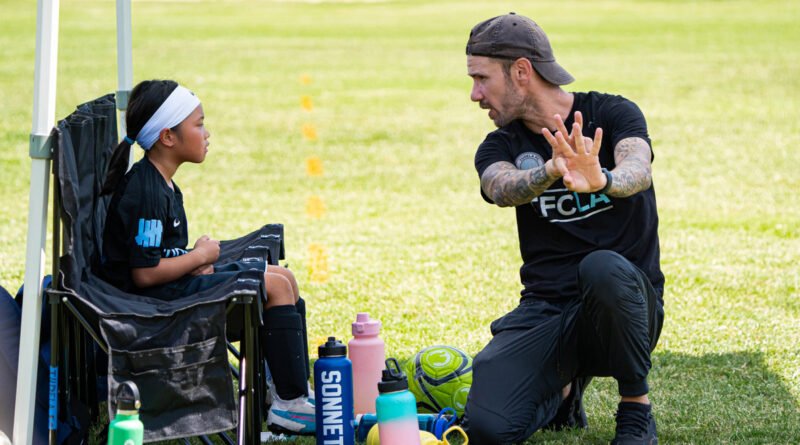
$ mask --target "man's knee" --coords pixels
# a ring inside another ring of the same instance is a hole
[[[592,299],[597,304],[609,309],[619,308],[620,298],[626,295],[634,294],[640,296],[636,299],[644,303],[639,290],[639,279],[632,263],[618,253],[608,250],[601,250],[590,253],[582,260],[578,268],[578,281],[581,293],[585,298]]]
[[[470,439],[470,443],[495,445],[522,442],[531,434],[530,428],[536,419],[524,414],[528,410],[508,407],[517,406],[524,396],[520,394],[510,394],[502,388],[497,386],[498,370],[497,351],[487,347],[477,355],[473,361],[473,384],[470,392],[465,410],[465,427]],[[513,400],[506,400],[499,394],[507,394]]]
[[[528,437],[527,425],[515,425],[511,419],[507,416],[503,416],[488,410],[482,408],[474,403],[468,403],[465,418],[465,428],[471,443],[478,445],[487,445],[510,444],[524,441]]]

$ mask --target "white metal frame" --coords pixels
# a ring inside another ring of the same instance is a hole
[[[50,144],[48,137],[54,124],[58,51],[59,0],[38,0],[37,15],[33,117],[29,151],[32,158],[25,273],[24,278],[24,302],[22,311],[15,405],[14,427],[12,440],[15,445],[27,445],[32,443],[34,417],[42,303],[42,280],[44,272],[47,231],[47,209],[49,200]],[[132,86],[132,57],[131,0],[117,0],[118,96],[124,97],[124,103],[118,104],[122,112],[127,105],[127,98]],[[120,120],[124,131],[124,114]]]

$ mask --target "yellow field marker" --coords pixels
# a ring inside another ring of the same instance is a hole
[[[310,280],[315,283],[325,283],[329,277],[327,248],[321,244],[315,243],[311,243],[309,246],[309,265]]]
[[[301,106],[305,111],[309,112],[313,111],[313,102],[311,96],[309,96],[305,95],[301,97]]]
[[[325,205],[321,197],[317,196],[312,196],[307,199],[306,206],[306,213],[310,218],[315,219],[319,219],[323,217],[326,211]]]
[[[324,176],[324,170],[322,160],[317,156],[311,156],[306,159],[306,172],[308,176],[315,177]]]
[[[313,124],[309,123],[303,124],[302,131],[303,137],[307,140],[312,141],[316,141],[318,137],[317,138],[317,133],[316,128]]]

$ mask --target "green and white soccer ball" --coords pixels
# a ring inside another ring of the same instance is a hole
[[[459,417],[463,415],[465,405],[472,381],[472,358],[460,349],[449,346],[436,345],[423,349],[405,364],[405,371],[409,381],[409,389],[416,397],[418,411],[423,412],[437,413],[447,406],[454,409]]]

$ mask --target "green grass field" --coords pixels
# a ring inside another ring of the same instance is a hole
[[[367,311],[383,322],[388,353],[405,359],[427,344],[452,344],[475,354],[490,339],[489,323],[515,306],[518,298],[520,264],[513,210],[489,206],[481,199],[472,160],[476,146],[493,127],[485,112],[470,102],[464,48],[470,28],[480,20],[513,10],[535,18],[548,32],[560,62],[578,79],[568,90],[597,90],[622,94],[638,103],[648,119],[655,153],[654,174],[661,219],[662,266],[667,278],[665,327],[652,361],[651,390],[661,443],[792,444],[800,443],[800,108],[800,3],[793,1],[542,1],[538,2],[440,1],[133,1],[135,79],[174,78],[195,91],[203,101],[212,144],[205,164],[183,166],[175,179],[184,190],[192,240],[203,234],[228,239],[270,221],[286,224],[287,259],[309,304],[311,350],[329,335],[349,338],[349,325],[357,311]],[[31,129],[36,7],[33,1],[0,0],[0,284],[14,292],[23,280],[29,178],[28,135]],[[116,89],[115,2],[92,0],[62,0],[57,115],[66,116],[76,104]],[[607,443],[613,436],[617,385],[610,379],[596,379],[587,392],[589,431],[535,434],[528,443]],[[320,158],[325,174],[311,178],[305,169],[308,157]],[[321,219],[308,216],[307,201],[318,196],[325,210]],[[303,125],[314,125],[317,141],[304,139]],[[314,104],[311,112],[300,107],[304,95]],[[314,245],[322,247],[325,261],[316,261]]]

